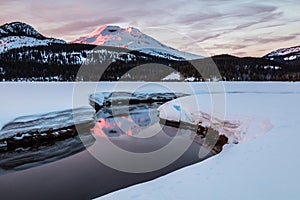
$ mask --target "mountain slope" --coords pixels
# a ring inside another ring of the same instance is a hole
[[[189,60],[203,58],[200,56],[184,52],[182,52],[162,44],[153,38],[143,33],[137,29],[132,27],[124,28],[117,26],[109,26],[105,25],[100,27],[87,35],[71,41],[71,43],[76,43],[89,44],[119,47],[127,48],[131,50],[135,50],[155,56],[166,58],[174,60]]]
[[[294,46],[296,47],[284,48],[283,48],[273,51],[270,53],[264,56],[264,58],[272,60],[276,60],[277,61],[287,63],[300,63],[300,46]]]
[[[44,36],[38,32],[31,26],[25,23],[19,22],[11,22],[13,23],[8,23],[1,26],[0,27],[0,53],[1,53],[8,50],[27,46],[38,46],[54,44],[65,44],[66,42],[62,40],[52,38],[48,38]]]

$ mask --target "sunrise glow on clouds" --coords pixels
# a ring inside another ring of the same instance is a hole
[[[78,1],[80,0],[54,0],[50,1],[42,0],[31,0],[27,1],[9,0],[2,0],[1,4],[0,23],[2,24],[14,21],[20,21],[25,22],[31,25],[44,35],[64,39],[68,41],[72,40],[80,36],[85,35],[102,25],[109,24],[119,25],[123,27],[133,26],[145,33],[168,45],[181,50],[199,54],[204,50],[211,55],[226,53],[242,56],[261,56],[273,50],[283,47],[287,47],[299,45],[300,33],[300,16],[298,13],[300,6],[298,0],[289,0],[283,1],[277,0],[267,1],[249,0],[245,1],[213,0],[202,1],[198,0],[182,1],[184,0],[147,1],[133,0],[129,1],[117,0],[104,1],[90,0]]]

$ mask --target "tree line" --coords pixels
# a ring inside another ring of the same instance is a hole
[[[76,81],[116,81],[120,80],[129,81],[159,81],[165,77],[173,71],[179,72],[184,80],[190,77],[197,81],[210,81],[214,80],[237,81],[300,81],[300,69],[298,65],[288,64],[269,60],[262,58],[251,58],[253,57],[240,58],[228,55],[222,55],[190,61],[173,60],[146,54],[136,51],[129,51],[126,49],[114,47],[98,47],[93,45],[75,44],[54,44],[49,46],[25,47],[10,50],[0,54],[0,81]]]

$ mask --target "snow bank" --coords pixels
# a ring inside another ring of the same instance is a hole
[[[152,181],[121,190],[104,196],[98,199],[123,199],[121,200],[138,199],[148,200],[157,199],[220,199],[243,199],[247,200],[258,199],[299,199],[300,197],[298,182],[300,178],[299,167],[300,169],[299,151],[299,147],[300,136],[298,133],[300,129],[299,109],[300,95],[300,88],[298,83],[256,83],[250,84],[226,83],[224,87],[228,88],[226,96],[226,112],[225,119],[237,120],[241,123],[247,124],[246,135],[250,134],[252,136],[235,145],[227,145],[221,153],[204,161],[177,171],[165,176]],[[204,106],[210,105],[209,97],[201,94],[197,99],[199,105],[196,111],[203,111],[209,113],[210,109]],[[181,108],[188,114],[192,114],[192,106],[186,106],[182,100]],[[174,119],[179,119],[175,111]],[[270,130],[269,124],[274,125]],[[174,105],[175,101],[168,106]]]
[[[159,117],[166,120],[177,122],[183,122],[195,125],[200,124],[205,127],[210,127],[218,131],[219,133],[228,137],[230,143],[237,143],[254,138],[270,130],[273,126],[268,116],[260,113],[261,105],[254,105],[252,106],[247,103],[249,97],[246,95],[237,94],[233,95],[226,94],[222,95],[218,94],[212,94],[210,95],[204,94],[202,95],[194,95],[180,98],[166,103],[159,107],[160,114]],[[259,99],[261,95],[255,94],[251,94],[252,98],[258,98],[252,100],[262,102]],[[216,100],[219,98],[224,98],[224,102]],[[228,109],[231,105],[233,109]],[[255,110],[255,113],[249,112]],[[250,109],[246,108],[250,105]],[[240,108],[236,110],[233,108]]]

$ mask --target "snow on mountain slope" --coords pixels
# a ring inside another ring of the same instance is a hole
[[[40,46],[49,45],[54,43],[59,44],[63,44],[67,43],[61,40],[49,38],[45,39],[37,39],[32,37],[24,36],[8,36],[10,37],[1,38],[0,41],[0,53],[1,53],[8,50],[17,48],[24,47]]]
[[[294,46],[296,47],[284,48],[273,51],[270,53],[266,55],[266,57],[279,56],[286,55],[292,53],[296,53],[300,52],[300,46]]]
[[[65,41],[57,39],[52,38],[48,38],[44,36],[39,33],[31,26],[27,24],[20,22],[15,22],[6,24],[0,26],[0,53],[11,49],[23,47],[28,46],[34,46],[49,45],[53,43],[63,44],[67,43]]]
[[[156,56],[161,57],[167,58],[175,60],[185,60],[183,59],[189,60],[203,58],[200,56],[184,52],[182,52],[162,44],[153,38],[143,33],[137,29],[132,27],[122,28],[118,26],[110,26],[106,25],[100,27],[87,35],[71,41],[71,43],[78,43],[99,45],[119,47],[127,48],[131,50],[137,50],[144,53]]]
[[[300,46],[294,46],[296,47],[284,48],[283,48],[273,51],[270,53],[264,56],[264,58],[271,59],[269,60],[274,60],[286,62],[300,60]]]

